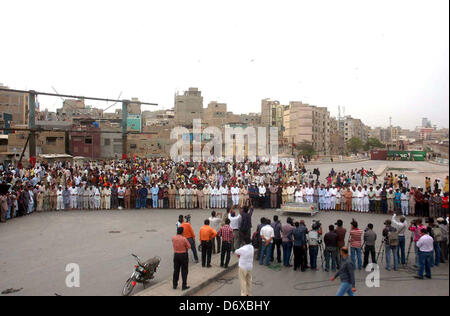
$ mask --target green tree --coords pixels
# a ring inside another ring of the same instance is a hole
[[[296,148],[300,155],[302,155],[308,157],[308,159],[311,159],[316,153],[311,143],[305,141],[301,143],[296,145]]]
[[[347,146],[350,152],[354,153],[355,154],[359,152],[364,146],[364,144],[359,138],[353,137],[347,141]]]
[[[364,150],[368,151],[369,150],[376,148],[384,148],[385,146],[379,139],[375,138],[369,138],[365,144],[364,145]]]

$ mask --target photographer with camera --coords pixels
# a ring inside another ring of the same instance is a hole
[[[307,242],[309,246],[310,264],[311,270],[313,270],[318,271],[317,264],[317,259],[319,251],[319,246],[320,246],[322,242],[321,237],[322,233],[321,229],[321,225],[320,221],[313,221],[312,228],[312,229],[307,235]]]
[[[396,214],[394,214],[392,218],[392,222],[393,226],[397,229],[398,234],[399,244],[397,250],[397,255],[402,264],[405,265],[406,263],[405,249],[406,245],[406,240],[405,233],[407,228],[407,224],[405,216],[401,216],[400,218],[400,222],[399,223],[396,219]]]
[[[391,250],[394,257],[394,271],[398,271],[398,254],[397,250],[399,246],[399,241],[398,232],[396,228],[392,226],[392,221],[387,219],[384,223],[385,227],[383,231],[383,235],[385,244],[386,260],[386,270],[391,271]]]
[[[376,264],[377,263],[376,258],[376,251],[375,247],[377,238],[377,234],[373,231],[373,224],[369,223],[366,228],[364,234],[364,255],[363,268],[366,268],[368,264],[369,260],[369,255],[371,256],[372,262],[372,263]]]
[[[195,234],[193,229],[190,223],[191,217],[190,213],[189,215],[185,216],[181,215],[179,216],[178,225],[179,223],[178,228],[182,226],[183,230],[182,236],[185,237],[191,246],[191,248],[194,258],[194,260],[197,264],[199,261],[196,247],[195,238]]]
[[[421,236],[420,237],[420,233],[422,229],[426,229],[426,227],[422,225],[422,220],[420,219],[416,219],[411,222],[409,229],[414,235],[415,259],[415,263],[414,267],[417,268],[419,268],[419,248],[417,247],[417,243]]]
[[[211,216],[209,219],[211,228],[212,227],[217,233],[220,229],[222,220],[223,213],[217,213],[214,211],[211,212]],[[212,252],[213,254],[220,253],[221,251],[221,240],[219,236],[217,235],[213,241],[212,239]]]
[[[331,268],[333,272],[337,270],[336,269],[338,258],[338,236],[336,233],[333,225],[329,225],[329,232],[324,236],[325,250],[325,271],[329,273],[330,265],[330,256],[331,258]]]

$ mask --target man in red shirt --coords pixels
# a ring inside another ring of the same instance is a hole
[[[191,247],[191,246],[187,239],[182,236],[184,230],[182,226],[177,229],[177,235],[172,237],[172,241],[174,252],[174,264],[173,285],[173,289],[177,289],[180,271],[181,268],[182,280],[182,291],[186,290],[190,288],[187,284],[188,266],[188,251]]]
[[[225,225],[221,227],[217,235],[221,238],[222,242],[221,261],[221,267],[228,268],[228,267],[230,260],[230,255],[232,247],[232,243],[234,235],[233,231],[229,225],[230,225],[230,219],[226,217],[225,221]],[[224,263],[225,255],[226,256],[226,260]]]
[[[349,243],[350,243],[351,251],[351,259],[354,266],[355,268],[356,266],[356,260],[355,256],[357,256],[358,262],[358,269],[361,270],[362,268],[362,249],[361,251],[362,243],[362,238],[363,232],[362,230],[358,228],[358,224],[354,219],[351,223],[351,227]]]

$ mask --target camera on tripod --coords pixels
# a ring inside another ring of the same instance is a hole
[[[190,222],[191,220],[191,214],[189,214],[185,216],[184,217],[186,221],[186,222]]]
[[[320,220],[313,220],[312,229],[314,230],[318,230],[320,229],[322,224],[321,224]]]

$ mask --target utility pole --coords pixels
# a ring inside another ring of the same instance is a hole
[[[127,100],[123,100],[122,103],[122,159],[126,159],[127,157],[127,125],[128,109],[128,105],[129,101]]]
[[[36,92],[34,91],[29,91],[29,126],[30,130],[29,145],[29,154],[30,162],[33,166],[36,160],[36,135],[35,124],[36,96]]]

